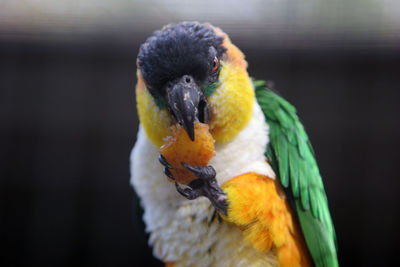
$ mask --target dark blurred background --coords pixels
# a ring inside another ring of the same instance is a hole
[[[161,263],[153,259],[144,232],[139,202],[129,184],[129,153],[135,141],[138,124],[135,103],[135,61],[139,46],[155,30],[168,23],[189,20],[207,21],[222,28],[246,55],[251,75],[257,78],[272,80],[280,93],[297,107],[316,151],[338,237],[341,266],[387,266],[395,263],[400,236],[400,203],[398,167],[400,140],[400,103],[400,4],[393,1],[332,1],[325,3],[318,1],[199,1],[195,4],[177,1],[164,2],[160,0],[143,2],[118,0],[112,1],[0,1],[0,238],[3,248],[0,253],[0,266],[157,266]]]

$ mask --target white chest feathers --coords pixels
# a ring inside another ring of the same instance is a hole
[[[178,266],[261,266],[276,265],[276,258],[270,254],[261,253],[244,243],[240,230],[220,219],[208,199],[201,197],[195,200],[187,200],[179,194],[163,173],[163,167],[158,161],[159,150],[148,140],[143,129],[139,127],[137,141],[131,155],[131,183],[142,201],[146,231],[151,233],[149,242],[153,247],[153,254],[162,261],[176,261]],[[264,154],[268,141],[268,128],[259,105],[255,102],[252,120],[232,141],[225,144],[215,144],[216,155],[211,159],[209,164],[215,168],[219,185],[238,175],[249,172],[254,172],[271,177],[276,176],[266,161]]]

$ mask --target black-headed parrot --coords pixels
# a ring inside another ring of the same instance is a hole
[[[136,143],[131,154],[131,183],[139,196],[144,210],[144,219],[154,255],[170,266],[338,266],[336,237],[328,206],[327,198],[311,144],[293,106],[266,86],[265,82],[252,80],[247,72],[247,63],[242,53],[222,30],[211,25],[194,22],[184,22],[177,24],[170,24],[157,31],[141,45],[137,60],[137,73],[136,98],[140,124]]]

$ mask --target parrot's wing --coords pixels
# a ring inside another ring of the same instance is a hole
[[[272,167],[279,177],[293,208],[296,212],[309,250],[316,266],[338,266],[336,241],[336,237],[328,206],[327,199],[319,170],[315,159],[313,150],[303,126],[300,121],[293,106],[285,100],[270,90],[266,88],[264,81],[254,81],[257,100],[262,109],[270,129],[270,143],[267,148],[266,155]]]

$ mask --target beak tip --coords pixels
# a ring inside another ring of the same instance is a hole
[[[192,128],[189,129],[185,127],[187,129],[185,129],[188,135],[191,140],[192,141],[196,140],[195,139],[195,136],[194,129]]]

